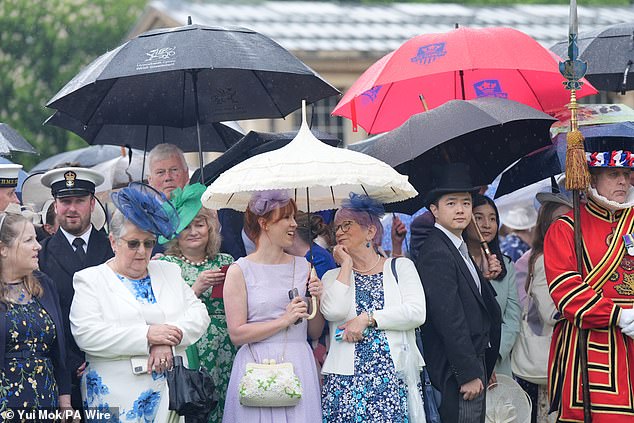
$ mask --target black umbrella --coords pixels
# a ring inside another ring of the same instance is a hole
[[[9,154],[14,151],[37,154],[37,152],[33,146],[16,131],[11,127],[4,123],[0,123],[0,154]]]
[[[254,131],[250,131],[239,141],[222,155],[204,167],[203,172],[205,176],[205,184],[208,185],[217,179],[220,174],[237,164],[249,158],[265,152],[276,150],[288,144],[297,135],[298,131],[294,131],[278,133],[271,133]],[[316,138],[325,143],[332,146],[338,146],[341,142],[338,138],[330,134],[313,128],[311,131]],[[200,181],[200,168],[194,172],[189,182],[192,183]]]
[[[585,76],[598,90],[615,91],[620,91],[624,94],[628,90],[634,89],[634,78],[627,77],[634,69],[632,65],[634,61],[634,23],[627,23],[617,24],[578,34],[578,44],[579,54],[578,59],[587,62],[588,68]],[[564,40],[551,47],[552,51],[562,57],[568,57],[569,40]]]
[[[77,75],[48,102],[46,106],[65,112],[87,125],[106,123],[156,125],[186,128],[207,123],[246,119],[283,117],[300,107],[302,98],[311,103],[339,92],[292,54],[266,36],[245,28],[210,27],[190,24],[182,27],[154,30],[144,33],[96,59]],[[202,147],[199,134],[199,153],[202,164]]]
[[[149,151],[156,145],[160,143],[168,143],[177,145],[185,152],[194,152],[198,150],[197,130],[195,126],[185,128],[151,125],[113,124],[103,124],[85,125],[76,119],[60,111],[57,111],[43,123],[72,131],[90,144],[100,144],[125,145],[145,151]],[[222,123],[200,124],[201,140],[203,151],[210,152],[224,152],[244,136],[244,134]]]
[[[202,367],[196,370],[189,369],[184,366],[181,356],[176,355],[174,358],[174,364],[172,369],[166,372],[166,377],[169,389],[169,409],[175,411],[181,416],[185,416],[185,423],[206,423],[212,410],[217,406],[217,396],[215,392],[215,387],[211,375]]]
[[[550,144],[549,128],[555,119],[541,111],[517,102],[496,98],[480,98],[473,100],[452,100],[437,108],[413,116],[398,128],[360,143],[350,145],[349,148],[368,154],[389,164],[402,174],[408,175],[410,182],[420,194],[416,197],[404,202],[387,205],[392,210],[412,214],[423,207],[423,197],[431,188],[431,169],[435,163],[465,162],[469,164],[473,183],[480,185],[488,184],[509,165],[530,152]]]
[[[138,155],[140,158],[143,154],[143,151],[135,149],[122,151],[122,147],[111,145],[94,145],[60,153],[52,156],[35,165],[30,172],[43,171],[51,169],[59,165],[67,163],[77,163],[78,166],[85,167],[91,167],[109,160],[126,155]]]
[[[563,173],[565,169],[566,149],[566,133],[560,133],[555,138],[552,145],[529,154],[502,173],[498,187],[495,194],[496,198],[545,179]],[[590,151],[608,151],[618,145],[621,150],[628,151],[634,150],[634,122],[618,122],[614,123],[580,126],[579,129],[583,135],[586,149]]]

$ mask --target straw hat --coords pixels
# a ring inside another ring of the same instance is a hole
[[[525,204],[520,204],[499,210],[501,223],[513,230],[527,230],[535,226],[537,218],[537,212],[532,204],[527,203]]]

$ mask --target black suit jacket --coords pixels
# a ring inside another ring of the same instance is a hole
[[[86,261],[83,265],[78,262],[72,247],[60,229],[52,236],[42,241],[42,248],[39,254],[39,262],[40,270],[49,276],[55,284],[59,293],[60,303],[64,327],[67,341],[68,369],[71,375],[71,382],[76,380],[75,374],[76,370],[84,361],[84,355],[75,342],[70,329],[69,313],[74,295],[73,280],[74,273],[85,268],[101,264],[114,256],[106,233],[92,228],[92,230],[87,247]]]
[[[55,325],[56,337],[56,344],[50,347],[50,355],[54,368],[54,373],[58,388],[58,395],[70,394],[71,387],[69,373],[66,367],[66,341],[63,320],[57,291],[52,281],[43,273],[37,271],[33,273],[43,287],[43,297],[36,299],[48,314]],[[6,319],[6,306],[0,302],[0,362],[4,364],[6,348],[6,336],[7,332]]]
[[[425,324],[421,327],[426,365],[432,384],[442,392],[441,414],[444,423],[451,423],[457,420],[459,386],[481,376],[480,366],[484,355],[487,363],[487,377],[490,377],[498,355],[501,323],[501,313],[495,297],[495,292],[490,283],[479,274],[481,285],[480,293],[461,255],[449,238],[440,229],[433,227],[420,250],[416,265],[419,272],[426,296],[427,316]]]

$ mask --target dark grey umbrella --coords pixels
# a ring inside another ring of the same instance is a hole
[[[95,145],[57,154],[46,159],[34,166],[30,172],[43,171],[48,170],[65,163],[76,163],[82,167],[91,167],[109,160],[122,156],[122,147],[111,145]],[[130,150],[124,151],[125,155],[132,154],[142,156],[144,151],[133,149],[130,154]]]
[[[623,92],[634,89],[634,78],[628,76],[634,70],[632,66],[634,62],[634,23],[630,22],[608,26],[592,31],[578,33],[579,60],[587,62],[588,68],[585,77],[599,90]],[[558,43],[551,47],[552,51],[562,57],[568,57],[567,53],[569,42],[565,40]]]
[[[499,183],[495,193],[495,199],[515,191],[553,176],[563,173],[565,168],[565,143],[563,143],[563,151],[561,155],[557,152],[557,146],[553,145],[544,148],[534,152],[522,158],[510,168],[504,171],[501,175]]]
[[[250,131],[238,142],[222,155],[204,167],[205,184],[208,185],[214,181],[222,173],[237,164],[249,158],[265,152],[272,151],[285,146],[296,137],[298,131],[294,131],[278,133],[270,133],[266,132]],[[315,129],[310,130],[317,139],[331,146],[337,146],[342,142],[337,137],[325,132]],[[190,179],[190,183],[200,182],[200,169],[195,171]]]
[[[185,152],[194,152],[198,150],[197,127],[178,128],[166,126],[144,125],[104,124],[85,125],[76,119],[58,110],[46,120],[43,124],[55,126],[72,131],[90,144],[126,145],[145,151],[149,151],[156,145],[160,143],[168,143],[176,145]],[[244,136],[244,134],[222,123],[211,123],[200,125],[202,149],[206,152],[224,152]]]
[[[144,33],[96,59],[78,74],[48,102],[47,106],[68,114],[87,125],[108,123],[170,126],[185,128],[207,123],[247,119],[283,117],[300,107],[302,98],[311,103],[339,92],[292,54],[266,36],[245,28],[228,28],[187,25],[182,27],[155,30]],[[198,145],[202,164],[202,145]]]
[[[386,207],[392,210],[412,214],[423,207],[423,199],[431,187],[431,169],[434,164],[460,162],[469,164],[472,181],[477,185],[488,184],[509,165],[530,152],[550,144],[549,128],[556,119],[531,107],[514,101],[497,98],[481,98],[472,100],[452,100],[432,110],[412,116],[400,127],[360,143],[349,145],[350,149],[363,152],[388,163],[400,173],[409,176],[409,181],[420,194],[416,197],[401,203],[393,203]]]
[[[4,123],[0,123],[0,154],[9,154],[14,151],[19,152],[24,152],[33,154],[37,154],[37,152],[33,146],[16,131],[8,125]]]

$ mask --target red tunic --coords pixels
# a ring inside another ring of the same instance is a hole
[[[583,276],[578,274],[575,255],[572,212],[554,222],[548,231],[544,243],[544,263],[551,296],[563,317],[555,326],[551,345],[549,365],[549,396],[552,409],[558,409],[560,422],[583,422],[583,407],[580,364],[576,346],[579,328],[589,329],[587,349],[588,353],[588,369],[593,423],[614,422],[634,422],[633,382],[634,378],[634,343],[632,339],[622,334],[618,324],[621,308],[632,308],[634,301],[634,257],[627,255],[621,235],[634,232],[634,210],[627,209],[611,213],[591,199],[580,211],[583,245]]]

